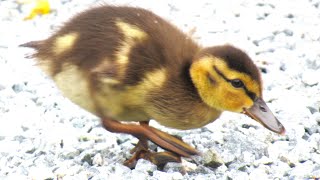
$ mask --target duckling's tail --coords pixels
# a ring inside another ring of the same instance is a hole
[[[42,46],[44,42],[42,41],[29,41],[31,42],[24,43],[19,45],[19,47],[26,47],[31,48],[38,49]]]
[[[43,48],[44,41],[29,41],[31,42],[24,43],[19,45],[19,47],[23,47],[32,48],[38,51],[42,46]],[[36,55],[35,56],[36,52],[35,54],[29,54],[24,57],[30,59],[31,59],[35,57]]]

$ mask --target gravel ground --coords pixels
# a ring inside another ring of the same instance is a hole
[[[70,0],[52,1],[52,13],[29,21],[22,20],[30,10],[30,5],[20,5],[12,0],[0,0],[0,119],[2,123],[0,127],[0,179],[140,179],[198,179],[299,179],[320,178],[320,23],[320,0],[314,0],[268,0],[251,1],[247,0],[228,1],[208,0],[199,0],[188,3],[184,1],[145,1],[139,0],[123,1],[105,1],[111,4],[123,4],[142,7],[151,10],[175,24],[184,31],[196,30],[193,37],[204,45],[215,45],[229,43],[244,49],[255,61],[263,72],[264,88],[264,97],[273,111],[286,128],[287,132],[285,136],[276,135],[244,115],[226,113],[217,121],[200,129],[185,131],[177,131],[163,127],[153,122],[152,125],[169,133],[182,136],[184,141],[195,146],[204,156],[184,160],[182,164],[170,163],[161,171],[148,161],[139,160],[136,168],[132,170],[120,164],[130,156],[129,151],[138,140],[128,135],[109,133],[101,127],[98,119],[82,110],[63,97],[55,87],[51,80],[36,68],[33,61],[24,58],[25,54],[31,53],[30,49],[18,48],[18,44],[32,40],[43,39],[76,12],[101,2],[90,0]]]

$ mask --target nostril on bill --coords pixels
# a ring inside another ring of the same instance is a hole
[[[266,112],[267,112],[267,110],[264,106],[260,105],[259,107],[261,111]]]

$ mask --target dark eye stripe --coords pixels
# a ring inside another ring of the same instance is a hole
[[[249,91],[245,85],[241,88],[244,89],[245,92],[248,97],[250,97],[254,102],[256,98],[257,97],[255,93],[251,91]],[[228,82],[230,82],[233,80],[228,79],[221,71],[214,66],[215,67],[213,67],[216,72],[224,79]]]
[[[248,90],[246,86],[243,87],[243,88],[245,91],[248,97],[249,96],[254,102],[256,99],[256,94],[253,92]]]

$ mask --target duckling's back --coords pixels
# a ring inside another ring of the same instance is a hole
[[[46,73],[52,77],[63,94],[77,104],[98,116],[109,116],[119,120],[138,121],[144,121],[150,118],[143,106],[150,93],[165,84],[169,79],[174,82],[180,81],[179,76],[186,71],[185,66],[191,63],[193,56],[200,48],[193,41],[169,23],[151,12],[140,8],[105,6],[101,6],[81,13],[74,17],[47,40],[30,42],[23,45],[36,48],[35,58],[39,60],[39,64]]]

